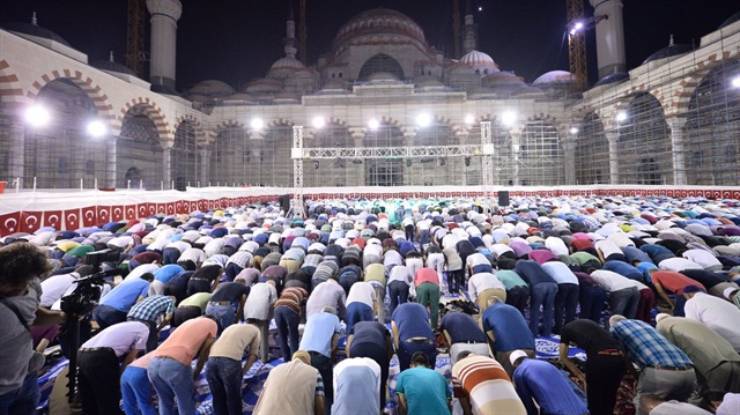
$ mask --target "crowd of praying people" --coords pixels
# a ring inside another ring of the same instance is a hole
[[[288,216],[276,202],[176,215],[162,215],[71,230],[42,229],[32,234],[15,233],[1,238],[0,259],[0,414],[34,414],[39,403],[39,377],[49,365],[44,360],[76,349],[77,401],[71,405],[90,415],[137,414],[374,415],[389,413],[416,415],[608,415],[615,414],[664,415],[740,415],[740,202],[731,200],[613,197],[514,198],[511,206],[497,206],[489,200],[442,199],[338,200],[307,201],[305,218]],[[91,313],[80,317],[79,346],[65,338],[69,317],[60,304],[78,288],[78,281],[103,270],[107,276]],[[538,351],[542,339],[559,344],[559,354],[543,357]],[[202,373],[207,384],[208,404],[196,397]],[[265,381],[257,386],[254,373],[270,369]],[[256,401],[244,401],[247,389],[259,390]],[[98,265],[90,259],[101,253],[110,260]]]

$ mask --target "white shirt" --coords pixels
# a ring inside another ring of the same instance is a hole
[[[178,259],[178,262],[183,262],[188,260],[193,261],[197,265],[201,263],[205,258],[205,254],[202,249],[194,248],[187,248],[181,255]]]
[[[140,350],[145,350],[147,341],[150,331],[148,326],[142,322],[134,321],[128,321],[115,324],[108,327],[90,339],[81,346],[79,350],[107,347],[113,349],[117,357],[121,357],[125,355],[133,349]]]
[[[543,264],[542,265],[543,270],[559,284],[563,284],[567,283],[579,285],[578,279],[575,275],[565,263],[557,261],[550,261]]]
[[[405,264],[408,268],[411,275],[415,275],[416,271],[424,267],[424,262],[422,258],[420,257],[410,257],[412,258],[407,258],[404,260]]]
[[[695,294],[692,298],[686,301],[684,309],[686,318],[689,318],[701,322],[727,340],[733,347],[736,351],[740,352],[740,310],[732,303],[721,298],[700,292]]]
[[[373,286],[370,282],[359,281],[352,284],[350,289],[346,300],[346,304],[349,305],[350,303],[357,302],[365,304],[372,308],[377,298],[375,290]]]
[[[128,247],[133,244],[133,237],[126,235],[115,237],[107,242],[107,247],[119,248],[123,249]]]
[[[342,372],[349,367],[364,366],[370,368],[374,375],[374,381],[377,390],[375,396],[378,396],[378,406],[380,401],[381,371],[380,367],[377,362],[369,358],[363,357],[354,357],[345,359],[336,364],[333,369],[333,387],[335,391],[338,390],[338,383],[341,379]]]
[[[156,264],[141,264],[135,268],[130,272],[126,275],[125,280],[130,280],[139,279],[143,275],[147,273],[153,273],[158,270],[160,266]]]
[[[635,287],[631,280],[621,275],[611,271],[605,270],[596,270],[590,274],[593,280],[602,288],[609,292],[619,291],[620,290]]]
[[[217,254],[212,256],[211,256],[203,262],[202,266],[213,265],[217,265],[223,268],[225,267],[229,260],[229,257],[223,254]]]
[[[682,255],[683,257],[699,265],[705,269],[721,269],[722,265],[720,261],[709,251],[702,249],[692,249],[685,251]]]
[[[466,259],[466,263],[467,267],[471,268],[475,267],[479,265],[491,265],[490,261],[482,254],[478,252],[469,255]]]
[[[703,267],[685,258],[673,257],[674,258],[669,258],[659,262],[658,267],[663,270],[668,270],[676,272],[680,272],[687,269],[697,269],[701,270]]]
[[[504,254],[505,253],[510,252],[514,253],[514,252],[512,248],[505,244],[499,243],[495,243],[497,244],[493,244],[490,248],[492,252],[494,252],[497,258]]]
[[[621,249],[627,246],[635,246],[635,244],[629,237],[629,236],[620,230],[621,231],[615,232],[608,236],[607,240],[613,243]]]
[[[204,252],[207,257],[211,257],[212,256],[220,253],[226,241],[222,238],[218,238],[210,241],[204,247]]]
[[[259,244],[257,242],[253,241],[248,241],[246,242],[240,246],[239,251],[244,251],[248,252],[253,253],[259,248]]]
[[[435,269],[440,276],[443,275],[445,263],[445,257],[443,253],[439,252],[440,253],[431,253],[427,255],[426,266],[429,268]],[[414,275],[416,274],[411,274]]]
[[[610,240],[602,240],[595,242],[594,246],[596,250],[600,251],[604,258],[605,259],[613,254],[624,254],[621,250],[615,243]]]
[[[413,280],[413,274],[409,272],[409,270],[406,266],[402,265],[397,265],[391,269],[389,276],[387,280],[387,285],[394,281],[401,281],[405,283],[410,285]]]
[[[278,297],[275,287],[270,284],[262,282],[264,283],[258,283],[252,286],[250,292],[244,305],[244,318],[247,319],[268,320],[270,309]]]
[[[187,242],[181,241],[176,241],[170,243],[165,246],[165,248],[173,248],[177,249],[180,253],[182,253],[186,250],[191,247]]]
[[[550,236],[546,238],[545,242],[545,246],[557,257],[562,256],[569,256],[569,251],[563,240],[557,237]]]
[[[73,272],[68,274],[56,275],[50,277],[41,282],[41,287],[40,306],[49,308],[64,295],[67,290],[72,287],[75,281],[79,278],[79,274]]]
[[[248,266],[251,262],[253,258],[251,253],[244,251],[238,251],[230,256],[227,263],[233,263],[243,268]]]
[[[505,287],[501,281],[496,278],[494,274],[490,273],[477,273],[470,277],[468,281],[468,293],[472,301],[477,301],[478,295],[486,289],[501,289],[505,290]]]
[[[384,257],[383,256],[383,248],[381,245],[373,244],[367,244],[364,249],[363,254],[363,256],[374,256],[380,258]]]

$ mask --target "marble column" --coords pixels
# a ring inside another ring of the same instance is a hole
[[[672,156],[673,174],[673,185],[687,185],[687,176],[685,156],[684,127],[686,123],[687,119],[683,117],[672,117],[665,119],[671,131]]]
[[[618,161],[619,157],[618,142],[619,134],[615,131],[605,131],[605,135],[608,141],[609,155],[609,170],[610,184],[619,184],[619,165]]]

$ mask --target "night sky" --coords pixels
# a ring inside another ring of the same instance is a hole
[[[239,88],[249,80],[264,76],[271,64],[283,54],[284,23],[288,8],[288,0],[182,0],[184,11],[178,27],[177,78],[178,89],[183,90],[204,79],[219,79]],[[491,55],[502,69],[512,70],[530,82],[544,72],[554,69],[567,69],[567,45],[562,41],[566,23],[564,0],[474,0],[475,8],[482,6],[484,11],[475,13],[479,29],[479,49]],[[90,61],[107,59],[109,49],[122,61],[125,50],[127,4],[126,0],[30,0],[18,1],[4,0],[0,10],[0,23],[12,21],[29,21],[33,10],[38,13],[39,24],[56,32],[78,49],[88,54]],[[701,36],[716,29],[724,20],[740,9],[736,0],[623,0],[626,44],[628,67],[637,66],[651,53],[667,45],[669,34],[673,33],[677,43],[698,43]],[[312,64],[322,54],[328,52],[333,38],[340,26],[355,14],[379,6],[394,8],[404,13],[421,25],[430,44],[447,53],[452,51],[451,0],[308,0],[308,40],[309,58]],[[594,35],[591,31],[588,46],[591,83],[595,82],[596,65]],[[586,14],[593,14],[591,6],[586,4]]]

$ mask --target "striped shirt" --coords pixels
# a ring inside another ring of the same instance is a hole
[[[300,315],[301,313],[302,306],[308,296],[308,292],[304,288],[298,287],[292,287],[284,290],[281,295],[275,303],[274,308],[282,306],[288,307]]]
[[[168,296],[160,295],[154,295],[146,298],[140,302],[136,303],[129,311],[127,315],[128,319],[133,319],[145,321],[150,321],[154,322],[162,316],[173,313],[175,309],[175,303],[174,299]]]
[[[511,415],[526,415],[526,410],[517,393],[509,377],[499,362],[489,357],[471,355],[455,363],[452,369],[452,376],[460,381],[462,388],[467,392],[474,413],[484,415],[506,414]]]
[[[632,358],[640,367],[653,367],[677,369],[688,369],[694,364],[683,351],[671,343],[651,326],[639,320],[626,319],[618,322],[611,327],[611,333],[618,340],[622,342]]]

